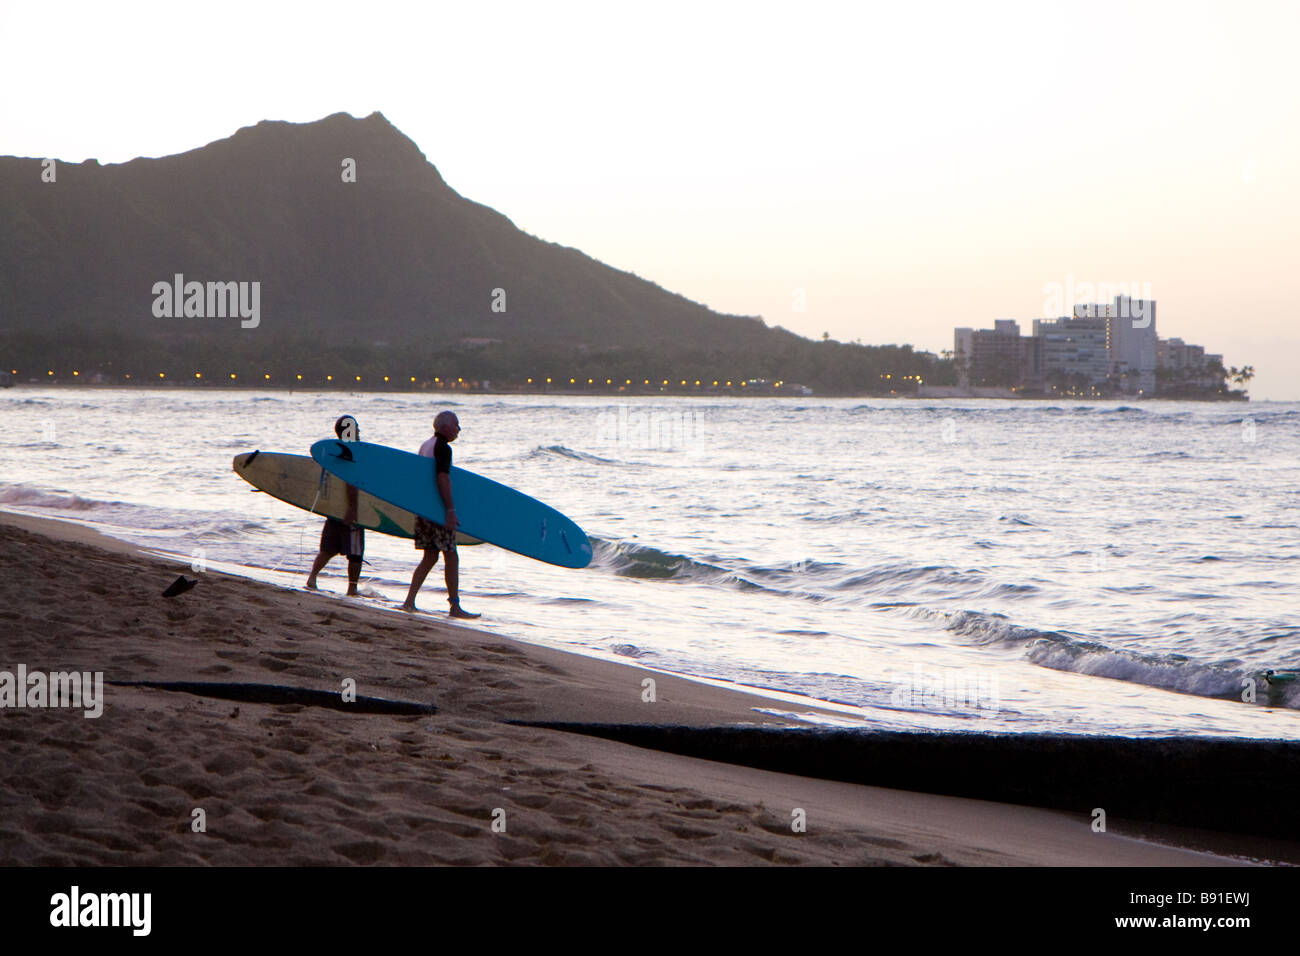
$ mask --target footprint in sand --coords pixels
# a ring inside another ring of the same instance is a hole
[[[529,794],[512,792],[511,797],[512,802],[516,803],[528,809],[539,810],[548,806],[552,801],[553,797],[543,794]]]
[[[134,654],[130,655],[122,655],[114,656],[111,660],[114,665],[128,665],[151,668],[158,666],[159,662],[155,659],[146,655],[140,654]]]
[[[900,841],[892,839],[864,836],[860,838],[863,842],[886,849],[905,849],[907,845]]]
[[[915,855],[911,858],[918,863],[927,865],[956,866],[957,864],[949,860],[939,853],[931,853],[922,855]]]
[[[206,761],[203,766],[207,772],[228,776],[232,775],[249,767],[251,763],[249,755],[243,751],[228,750],[219,753]]]
[[[671,794],[681,792],[681,788],[650,784],[640,784],[637,789],[649,790],[667,794]]]
[[[376,841],[367,841],[334,846],[332,849],[337,853],[358,864],[369,864],[378,862],[385,857],[387,851],[384,844]]]
[[[677,823],[664,824],[664,829],[669,833],[679,838],[693,840],[706,839],[717,835],[714,831],[696,827],[692,827]]]

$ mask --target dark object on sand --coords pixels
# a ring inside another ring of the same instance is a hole
[[[509,724],[603,737],[639,747],[783,773],[881,787],[1059,809],[1075,814],[1080,826],[1089,826],[1094,808],[1103,807],[1110,820],[1142,821],[1262,836],[1270,840],[1300,840],[1300,818],[1293,810],[1300,802],[1300,740],[1205,737],[1130,737],[1063,734],[959,732],[905,732],[844,729],[748,727],[699,727],[640,724],[593,724],[508,720]]]
[[[166,598],[174,597],[183,593],[195,587],[198,583],[197,579],[193,580],[186,579],[184,575],[180,575],[166,590],[162,591],[162,596]]]
[[[413,716],[437,714],[437,707],[431,703],[405,701],[363,696],[347,699],[337,689],[329,691],[269,684],[250,683],[177,681],[108,681],[111,686],[143,687],[173,692],[179,692],[241,702],[322,707],[356,713]],[[238,709],[229,716],[237,716]]]

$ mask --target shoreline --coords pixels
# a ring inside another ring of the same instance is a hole
[[[353,394],[357,393],[435,396],[495,396],[624,398],[779,399],[889,399],[943,402],[949,401],[1066,402],[1195,402],[1212,404],[1254,401],[1249,395],[1191,396],[1154,396],[1122,395],[1090,396],[1037,394],[941,396],[920,395],[915,393],[819,393],[811,395],[739,390],[710,390],[701,392],[667,391],[644,387],[626,391],[501,389],[384,388],[287,386],[264,383],[255,385],[235,384],[195,385],[191,383],[141,384],[49,381],[45,382],[16,382],[0,388],[81,388],[115,390],[152,389],[245,392],[266,391]],[[1271,399],[1262,401],[1286,402],[1299,400]]]
[[[436,704],[437,714],[420,716],[349,713],[275,700],[232,702],[205,695],[109,685],[99,720],[66,709],[0,710],[0,741],[14,769],[0,795],[0,864],[577,864],[1226,865],[1243,861],[1137,839],[1144,828],[1113,821],[1110,833],[1093,833],[1086,815],[754,769],[538,726],[559,723],[781,730],[798,724],[753,710],[772,699],[534,645],[426,617],[397,622],[391,612],[207,570],[193,590],[168,601],[159,595],[177,574],[175,565],[71,522],[0,512],[3,669],[25,663],[30,669],[103,671],[106,681],[202,681],[333,689],[352,679],[359,695]],[[1162,839],[1245,858],[1291,858],[1293,846],[1217,832],[1165,830]],[[207,833],[191,832],[190,814],[205,810]],[[806,810],[807,832],[792,831],[791,813]],[[642,699],[646,677],[656,682],[654,703]],[[492,830],[497,810],[508,823],[505,833]]]

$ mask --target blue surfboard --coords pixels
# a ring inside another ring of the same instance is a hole
[[[516,553],[562,567],[583,568],[591,562],[592,546],[582,529],[559,511],[509,487],[455,466],[451,470],[452,492],[458,516],[459,531]],[[445,509],[435,482],[435,459],[381,445],[326,439],[311,445],[311,456],[321,467],[368,494],[440,524],[445,521]]]

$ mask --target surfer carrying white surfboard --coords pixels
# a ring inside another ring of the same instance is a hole
[[[338,554],[346,556],[348,563],[348,596],[359,596],[358,585],[364,550],[364,530],[356,525],[358,501],[358,492],[354,486],[348,485],[346,489],[347,499],[347,510],[342,520],[327,518],[321,533],[319,552],[314,562],[305,586],[310,590],[317,590],[317,576],[332,557]],[[335,423],[336,435],[343,441],[353,442],[359,440],[359,425],[353,416],[343,415]]]
[[[450,474],[452,466],[451,442],[455,441],[460,431],[458,418],[452,411],[443,410],[434,419],[435,434],[423,443],[419,451],[420,456],[433,458],[435,462],[435,484],[446,511],[445,524],[438,524],[417,514],[415,522],[415,547],[423,551],[423,557],[415,570],[403,611],[416,611],[415,599],[429,572],[437,562],[439,553],[444,555],[444,574],[450,608],[450,617],[466,619],[478,618],[479,614],[464,611],[460,606],[458,582],[459,562],[456,540],[456,530],[459,524],[454,506]]]

